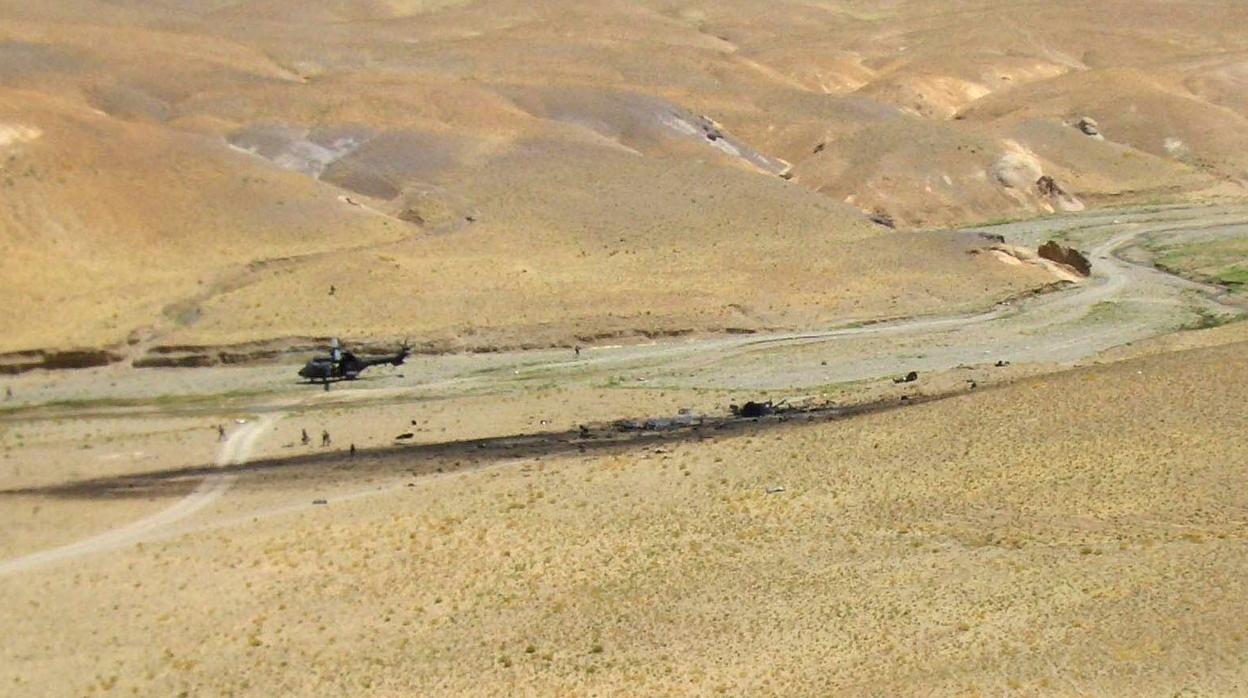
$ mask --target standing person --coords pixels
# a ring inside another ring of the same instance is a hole
[[[225,432],[223,425],[219,424],[217,425],[218,437],[218,441],[221,442],[225,441],[226,437]]]
[[[578,344],[574,346],[575,357],[579,358],[581,353],[581,348],[579,344]]]
[[[321,444],[323,448],[331,445],[331,441],[329,432],[327,430],[323,430],[322,435],[322,440]]]
[[[356,453],[356,447],[354,443],[351,443],[349,449],[349,457],[354,460]]]
[[[301,430],[301,443],[305,446],[310,445],[310,437],[305,427],[304,429]]]

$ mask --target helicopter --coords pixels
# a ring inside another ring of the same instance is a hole
[[[397,354],[366,357],[362,358],[349,351],[344,351],[338,339],[333,337],[330,346],[330,353],[326,356],[318,356],[311,359],[299,370],[298,375],[309,383],[322,383],[325,390],[329,390],[329,383],[344,380],[356,380],[362,371],[372,366],[384,364],[401,365],[410,354],[410,347],[405,340]]]

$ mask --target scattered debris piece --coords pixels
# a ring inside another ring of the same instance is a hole
[[[765,490],[767,494],[773,494],[785,492],[786,488],[782,486],[776,486],[772,487],[769,487]]]
[[[730,409],[733,415],[742,418],[755,418],[774,414],[777,410],[778,405],[769,400],[765,402],[749,401],[740,406],[734,404],[730,405]]]
[[[918,378],[918,373],[914,371],[911,371],[901,377],[893,378],[893,382],[897,384],[915,382]]]
[[[394,437],[394,440],[398,441],[399,440],[406,440],[414,438],[414,432],[405,432]]]
[[[878,225],[891,229],[895,229],[896,227],[895,219],[885,211],[877,209],[868,216],[869,220]]]
[[[1098,123],[1093,119],[1083,115],[1076,124],[1076,128],[1086,135],[1098,140],[1104,140],[1104,136],[1100,133]]]
[[[999,234],[980,232],[979,237],[988,241],[999,244],[1005,244],[1005,237]]]
[[[700,425],[704,423],[705,417],[701,415],[695,415],[686,410],[681,410],[677,415],[670,417],[649,418],[644,420],[634,419],[623,419],[612,422],[612,427],[617,431],[660,431]],[[580,430],[581,436],[589,436],[589,428],[581,424]]]
[[[1004,367],[1010,365],[1010,362],[1005,360],[998,360],[994,365],[997,367]]]
[[[313,505],[327,505],[327,500],[325,499],[314,499],[312,502]]]

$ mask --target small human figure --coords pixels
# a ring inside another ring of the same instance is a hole
[[[354,443],[351,443],[349,449],[349,457],[354,459],[356,452],[356,447]]]
[[[581,348],[579,344],[574,346],[574,348],[575,356],[579,358],[579,357],[581,353]]]
[[[323,430],[322,435],[322,440],[321,444],[323,448],[331,445],[331,441],[329,432],[327,430]]]
[[[330,296],[334,296],[336,292],[336,288],[335,286],[331,284],[329,288],[329,294]]]
[[[301,430],[301,443],[305,446],[310,445],[310,437],[305,427],[304,429]]]
[[[217,425],[218,437],[219,442],[225,441],[226,437],[224,426],[220,424]]]

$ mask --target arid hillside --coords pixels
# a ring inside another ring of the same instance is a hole
[[[118,356],[139,357],[153,345],[198,345],[336,334],[361,339],[411,339],[427,350],[551,345],[604,337],[787,327],[906,314],[997,299],[1048,282],[1046,274],[964,254],[982,242],[969,235],[911,232],[965,222],[1039,215],[1100,204],[1241,195],[1248,154],[1248,8],[1221,2],[863,2],[489,2],[381,0],[0,0],[0,286],[9,310],[0,317],[0,350],[106,346]]]
[[[1241,325],[1225,328],[1232,343],[1042,376],[929,404],[819,424],[772,424],[623,450],[567,448],[535,458],[465,447],[443,454],[386,448],[364,457],[270,463],[238,472],[233,488],[178,533],[0,577],[0,610],[12,632],[0,655],[0,681],[18,695],[120,694],[585,695],[1239,695],[1246,683],[1245,526],[1248,364]],[[31,530],[19,542],[72,532],[112,511],[123,522],[176,502],[193,484],[174,470],[143,494],[66,489],[58,497],[6,499],[6,532]],[[440,414],[443,439],[490,426],[482,413],[533,415],[542,401],[495,401],[476,411],[398,402],[390,416]],[[207,428],[165,423],[166,447],[194,454],[215,446]],[[326,414],[300,414],[260,431],[274,449]],[[22,424],[32,437],[55,425]]]

